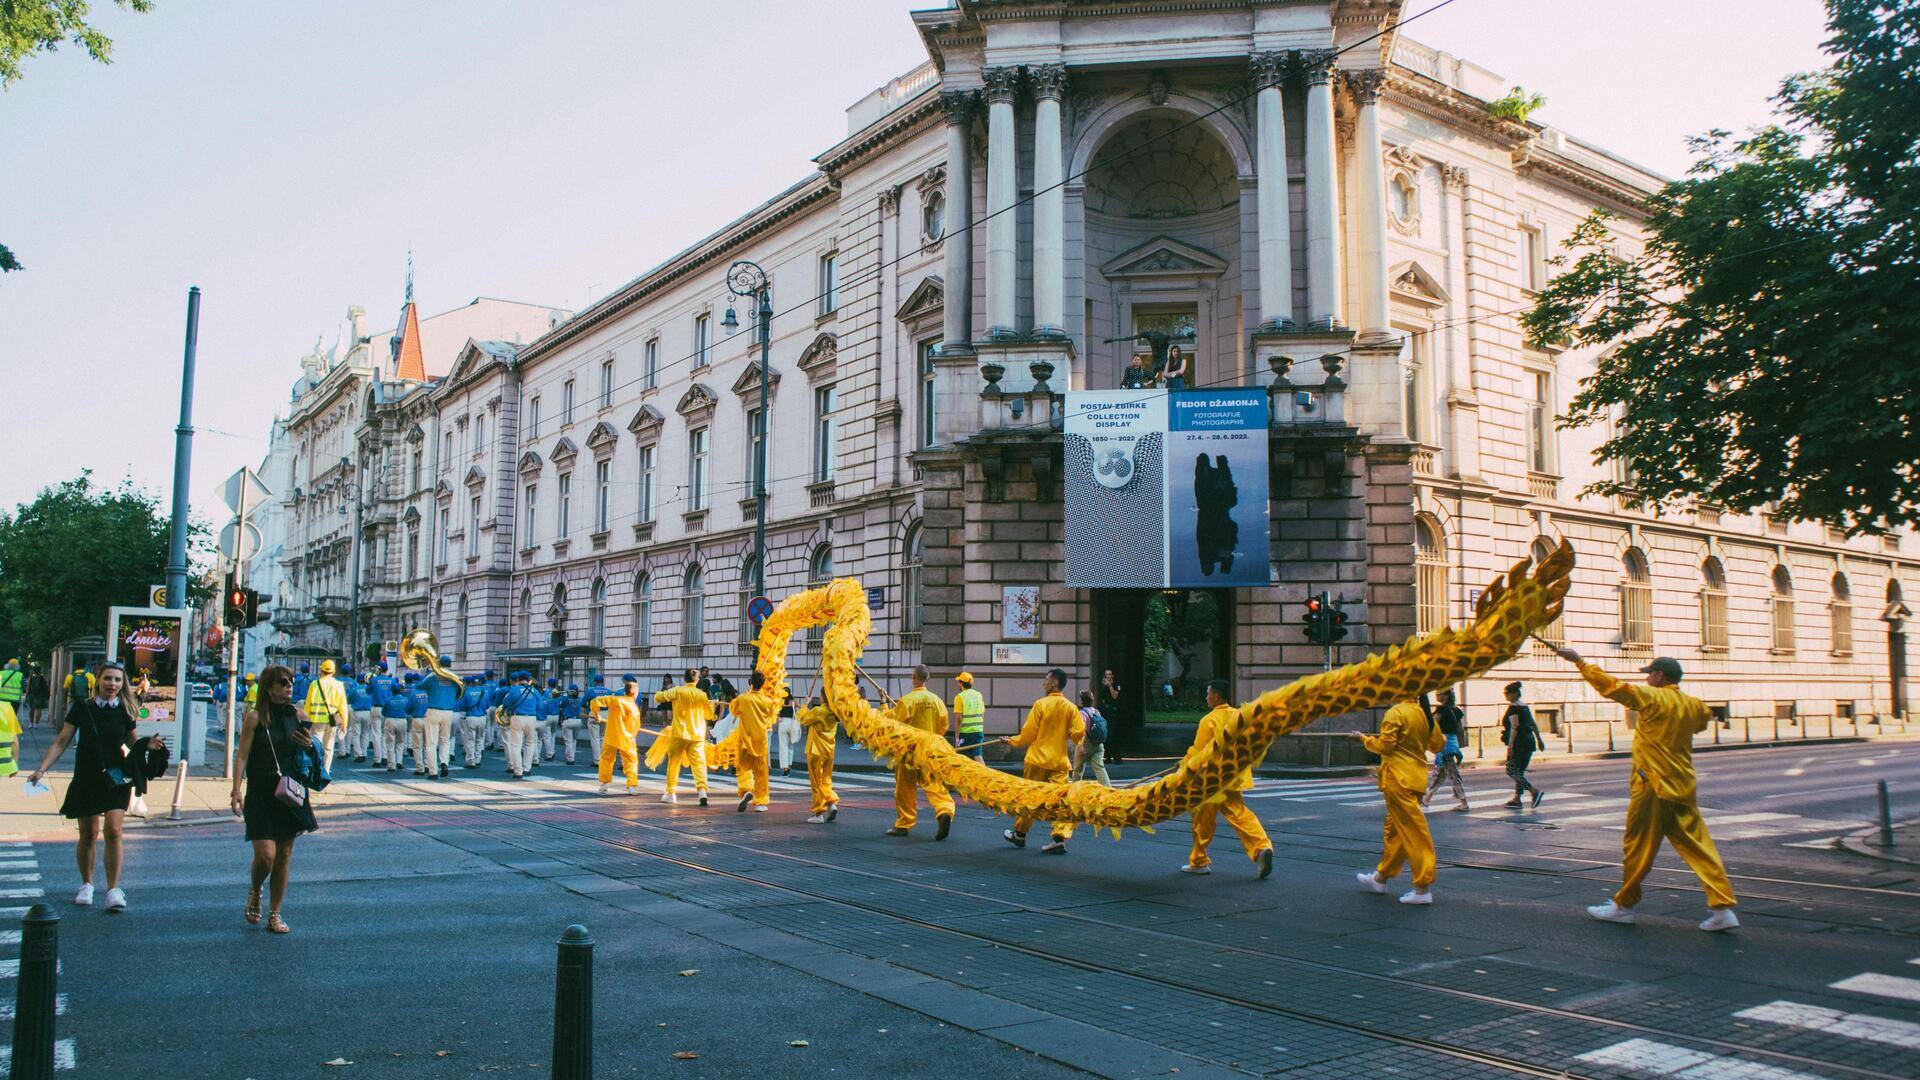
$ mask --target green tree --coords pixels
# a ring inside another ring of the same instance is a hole
[[[148,586],[163,580],[168,551],[169,520],[156,497],[126,481],[112,490],[96,486],[88,472],[42,491],[34,500],[0,516],[0,643],[7,655],[45,656],[50,647],[75,637],[104,632],[108,606],[145,604]]]
[[[1738,139],[1720,130],[1694,140],[1698,160],[1687,177],[1669,184],[1649,201],[1644,253],[1623,259],[1604,217],[1590,218],[1570,236],[1554,277],[1522,322],[1534,342],[1606,347],[1563,419],[1569,426],[1612,425],[1598,457],[1625,465],[1618,479],[1588,489],[1653,508],[1689,500],[1833,523],[1853,533],[1920,524],[1920,302],[1920,43],[1920,4],[1913,0],[1827,0],[1831,68],[1786,79],[1776,99],[1778,122]]]
[[[38,53],[55,51],[60,44],[69,42],[82,48],[99,63],[111,63],[112,40],[87,21],[88,0],[0,0],[0,91],[9,88],[21,78],[24,60]],[[0,273],[24,269],[19,261],[4,244],[0,244]],[[151,10],[154,0],[114,0],[123,8],[143,13]]]

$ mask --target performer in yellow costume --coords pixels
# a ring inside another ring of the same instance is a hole
[[[1630,709],[1628,725],[1633,734],[1630,797],[1623,838],[1623,884],[1611,900],[1586,909],[1597,920],[1627,924],[1635,922],[1632,910],[1641,897],[1641,884],[1650,870],[1663,839],[1670,843],[1701,881],[1711,913],[1698,927],[1711,933],[1739,926],[1733,909],[1736,904],[1724,866],[1697,807],[1696,773],[1691,758],[1692,739],[1711,722],[1706,704],[1678,689],[1685,673],[1673,657],[1660,657],[1639,670],[1647,676],[1645,686],[1626,684],[1585,661],[1573,649],[1559,648],[1556,654],[1577,665],[1582,676],[1599,694]]]
[[[1223,817],[1239,838],[1247,855],[1258,867],[1258,879],[1266,879],[1272,872],[1273,847],[1259,820],[1246,804],[1242,793],[1253,787],[1251,766],[1237,774],[1217,801],[1207,801],[1191,811],[1193,843],[1188,863],[1180,869],[1185,873],[1203,875],[1212,873],[1208,848],[1215,832],[1218,819]],[[1190,754],[1200,753],[1222,738],[1226,725],[1239,714],[1229,697],[1230,688],[1226,679],[1214,679],[1207,684],[1206,693],[1210,712],[1200,721]]]
[[[696,684],[699,677],[698,669],[685,670],[683,684],[654,693],[654,704],[670,706],[671,719],[667,730],[655,740],[646,757],[646,764],[651,769],[659,768],[665,761],[666,791],[661,801],[676,804],[680,770],[685,765],[692,771],[701,807],[707,806],[706,731],[714,715],[713,701]]]
[[[837,719],[828,707],[820,703],[817,697],[810,696],[798,719],[805,736],[805,755],[811,794],[811,814],[806,821],[816,824],[832,821],[837,817],[838,799],[832,780],[838,724]]]
[[[637,699],[638,684],[630,677],[624,681],[622,694],[604,694],[592,700],[588,706],[598,714],[590,722],[605,724],[598,763],[599,793],[607,794],[617,756],[625,776],[629,796],[638,794],[638,756],[636,736],[641,726],[641,714]]]
[[[15,711],[11,703],[0,699],[0,777],[14,776],[17,771],[16,749],[22,730]]]
[[[917,821],[917,792],[924,789],[928,803],[935,810],[937,823],[936,840],[943,840],[949,835],[955,808],[954,801],[944,785],[905,762],[895,761],[896,820],[885,836],[905,836]],[[949,720],[948,711],[940,698],[926,689],[929,670],[924,664],[915,666],[912,676],[913,689],[882,714],[908,727],[945,737]]]
[[[1032,705],[1020,732],[1008,740],[1009,745],[1025,749],[1023,778],[1048,784],[1065,784],[1071,769],[1068,744],[1081,742],[1085,735],[1085,721],[1077,706],[1062,695],[1068,680],[1064,670],[1056,668],[1049,671],[1044,683],[1044,696]],[[1072,821],[1050,822],[1052,840],[1041,849],[1046,854],[1064,854],[1074,828]],[[1004,838],[1018,847],[1025,847],[1027,832],[1035,821],[1031,816],[1017,816],[1013,827],[1002,834]]]
[[[1385,804],[1382,856],[1375,871],[1356,875],[1361,884],[1375,893],[1384,893],[1387,882],[1397,876],[1403,866],[1411,866],[1412,889],[1398,898],[1403,905],[1431,905],[1430,887],[1436,873],[1436,853],[1421,804],[1427,781],[1427,753],[1439,751],[1445,744],[1424,700],[1418,703],[1402,701],[1389,708],[1376,735],[1358,734],[1365,748],[1379,757],[1378,782]]]
[[[729,706],[736,723],[738,743],[736,773],[739,795],[737,812],[744,812],[751,801],[756,812],[765,812],[770,802],[769,783],[768,733],[776,719],[779,707],[775,698],[764,690],[765,674],[755,669],[749,676],[750,690],[732,698]]]

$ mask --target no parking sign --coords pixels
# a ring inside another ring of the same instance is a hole
[[[769,598],[762,596],[756,596],[749,601],[747,608],[747,616],[756,627],[763,623],[774,611],[774,604]]]

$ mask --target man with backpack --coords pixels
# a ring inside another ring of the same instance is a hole
[[[1081,713],[1086,726],[1085,737],[1075,750],[1075,760],[1071,778],[1081,780],[1084,770],[1089,769],[1102,785],[1113,786],[1105,767],[1105,752],[1109,731],[1108,721],[1097,706],[1093,691],[1082,691],[1079,696]]]

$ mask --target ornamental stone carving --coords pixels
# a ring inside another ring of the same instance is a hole
[[[1387,74],[1385,69],[1376,68],[1367,70],[1347,71],[1343,73],[1345,83],[1349,92],[1359,105],[1375,104],[1385,83]]]
[[[979,92],[971,90],[943,91],[939,96],[940,103],[945,115],[946,122],[950,124],[965,125],[970,123],[978,104]]]
[[[1164,106],[1169,97],[1170,93],[1170,84],[1168,76],[1164,70],[1157,69],[1151,73],[1147,90],[1147,96],[1154,106]]]
[[[1250,77],[1255,91],[1281,87],[1290,75],[1291,53],[1277,51],[1253,53],[1250,57]]]
[[[1027,68],[1027,78],[1033,94],[1038,99],[1061,100],[1066,92],[1068,81],[1065,64],[1054,63],[1050,64],[1033,65]]]
[[[1304,50],[1294,53],[1294,69],[1297,77],[1309,86],[1325,84],[1331,79],[1339,50],[1329,48]]]
[[[984,97],[989,104],[1012,104],[1016,99],[1022,78],[1022,70],[1017,67],[997,67],[985,69],[982,74],[985,85],[984,90]]]
[[[923,195],[933,191],[944,190],[947,171],[945,164],[937,164],[924,171],[916,182],[916,188]]]
[[[878,198],[878,207],[881,215],[891,215],[899,209],[902,185],[892,185],[881,189]]]

